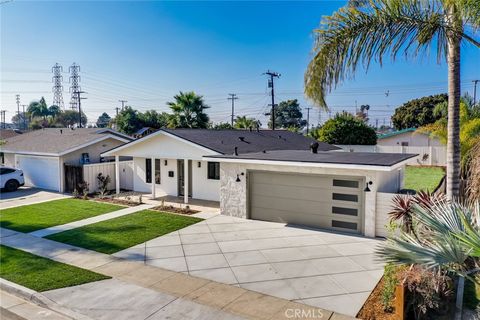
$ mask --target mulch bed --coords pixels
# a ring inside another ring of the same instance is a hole
[[[365,320],[397,320],[397,318],[394,310],[390,313],[384,311],[383,305],[381,301],[381,297],[384,284],[383,276],[377,285],[370,295],[365,303],[362,308],[357,315],[357,319],[358,318]]]
[[[187,207],[183,208],[177,207],[175,207],[171,205],[162,205],[164,206],[159,206],[149,209],[158,211],[174,213],[178,214],[191,215],[199,212],[201,211],[191,209]]]
[[[121,205],[127,206],[129,207],[138,206],[140,203],[132,201],[121,199],[111,198],[107,197],[103,198],[97,197],[92,197],[94,198],[90,198],[90,200],[98,201],[100,202],[104,202]]]

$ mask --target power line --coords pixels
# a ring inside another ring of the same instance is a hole
[[[227,95],[231,96],[226,99],[231,100],[232,104],[231,105],[231,125],[233,128],[234,122],[234,104],[235,100],[240,99],[233,93],[231,93]]]
[[[121,107],[122,112],[124,109],[125,103],[129,101],[125,100],[119,100],[117,101],[121,102],[122,106]],[[118,113],[118,110],[117,111]]]
[[[280,74],[269,70],[268,71],[264,73],[264,74],[269,76],[268,87],[271,88],[271,112],[272,126],[272,130],[275,130],[275,101],[274,82],[274,78],[279,78],[280,76]]]
[[[57,63],[52,67],[52,71],[53,75],[52,81],[54,84],[52,91],[53,91],[53,105],[55,105],[61,108],[62,109],[64,109],[63,92],[63,87],[62,83],[63,81],[63,77],[61,74],[63,71],[63,67]]]

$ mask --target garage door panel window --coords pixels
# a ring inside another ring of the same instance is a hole
[[[333,193],[332,193],[332,200],[347,201],[354,202],[358,202],[358,195],[354,194]]]
[[[333,206],[332,209],[332,213],[337,214],[347,215],[352,216],[358,216],[358,210],[353,208],[348,208]]]
[[[357,223],[348,222],[335,220],[332,220],[332,227],[337,228],[347,229],[354,230],[356,231],[358,227]]]
[[[355,188],[356,190],[359,186],[359,181],[351,180],[347,180],[333,179],[333,186],[338,187]]]

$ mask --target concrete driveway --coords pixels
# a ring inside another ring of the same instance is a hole
[[[17,191],[11,192],[0,192],[0,208],[3,209],[25,205],[49,201],[64,198],[70,197],[69,195],[63,194],[56,192],[36,188],[28,187],[20,187]]]
[[[236,285],[248,289],[353,316],[357,313],[383,274],[383,265],[375,261],[374,248],[381,242],[378,240],[324,231],[307,229],[276,223],[241,219],[219,215],[183,229],[116,253],[115,256],[133,260],[146,260],[147,264],[185,273],[219,282]]]

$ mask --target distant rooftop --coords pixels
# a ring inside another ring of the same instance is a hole
[[[417,129],[418,128],[408,128],[400,130],[399,130],[386,133],[380,134],[377,135],[377,138],[380,139],[388,138],[394,136],[405,133],[411,132],[415,132]]]

